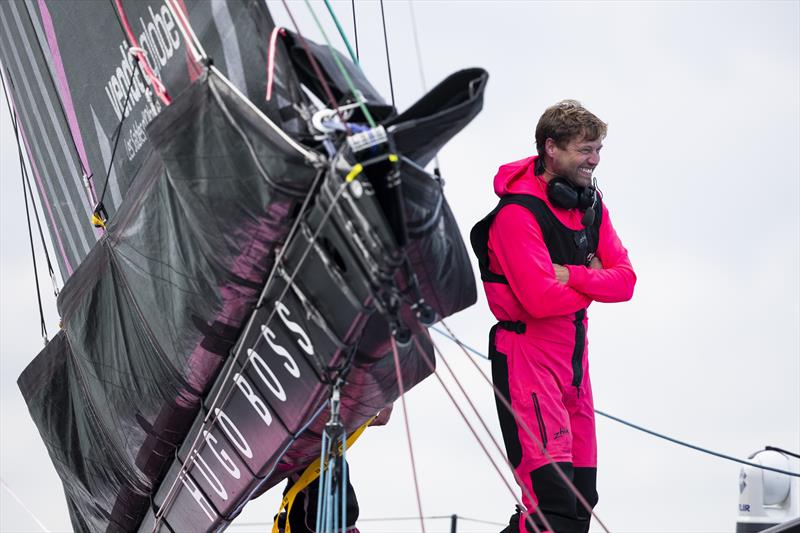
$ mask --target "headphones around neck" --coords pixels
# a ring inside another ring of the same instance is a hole
[[[586,227],[590,226],[594,222],[595,216],[595,209],[597,198],[596,179],[592,186],[586,187],[577,187],[564,177],[557,176],[550,180],[547,185],[547,196],[549,201],[558,208],[569,209],[577,208],[584,212],[581,223]]]

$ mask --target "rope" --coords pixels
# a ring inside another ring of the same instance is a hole
[[[4,80],[1,77],[4,94],[6,98],[9,114],[12,120],[12,125],[16,140],[20,169],[20,176],[22,181],[23,199],[25,208],[31,254],[40,319],[40,330],[45,346],[48,342],[48,337],[43,309],[35,250],[33,240],[28,198],[30,192],[30,203],[35,206],[34,198],[27,177],[27,173],[21,144],[19,136],[18,119],[16,113],[12,110],[8,93],[6,89]],[[47,262],[51,277],[54,279],[54,275],[50,261],[48,256]],[[36,211],[37,222],[41,234],[41,225]],[[48,254],[45,246],[44,248],[47,257]],[[26,190],[26,181],[28,187]]]
[[[429,520],[441,520],[445,519],[450,520],[455,516],[460,521],[472,522],[502,527],[508,525],[508,524],[466,517],[456,514],[451,515],[445,515],[427,516],[422,518]],[[418,517],[386,517],[384,518],[360,518],[358,522],[382,522],[405,521],[418,520]]]
[[[103,203],[104,198],[110,178],[110,173],[113,167],[114,160],[121,134],[121,130],[127,115],[127,109],[133,85],[134,85],[136,69],[132,67],[131,73],[125,100],[122,109],[121,118],[114,134],[114,143],[108,167],[106,173],[105,182],[99,199],[93,213],[93,222],[98,226],[105,228],[106,220],[102,220],[98,215],[104,210]],[[137,53],[130,47],[128,53],[134,55]]]
[[[413,0],[408,0],[408,4],[412,23],[412,32],[416,55],[418,68],[423,92],[427,92],[427,85],[424,71],[421,51],[421,47],[417,30],[417,25],[414,7],[413,4]],[[441,176],[440,166],[438,152],[434,157],[434,174],[437,176]]]
[[[326,6],[347,49],[353,62],[360,68],[359,58],[353,50],[345,33],[334,11],[332,6],[328,0],[323,0]]]
[[[317,77],[320,82],[332,108],[335,110],[340,120],[347,130],[349,135],[350,131],[349,126],[342,115],[337,102],[323,73],[300,30],[298,25],[288,4],[287,0],[282,0],[285,9],[294,27],[302,46],[311,65]]]
[[[172,102],[166,88],[152,69],[148,61],[133,32],[123,8],[120,0],[112,0],[116,8],[117,19],[131,46],[136,49],[136,53],[138,61],[146,76],[150,81],[154,91],[161,101],[167,106]]]
[[[400,397],[402,403],[404,419],[410,459],[411,460],[413,479],[415,488],[417,504],[419,513],[419,519],[421,527],[421,531],[425,533],[425,528],[418,479],[413,450],[407,407],[405,400],[403,381],[400,366],[399,356],[395,339],[392,335],[390,338],[395,366],[395,370]]]
[[[357,59],[360,59],[359,52],[358,40],[357,25],[356,17],[355,0],[351,0],[352,12],[353,22],[354,34],[354,38],[356,49],[356,55]]]
[[[418,350],[425,362],[434,374],[445,392],[471,432],[486,456],[489,460],[511,495],[521,507],[523,505],[516,493],[489,452],[450,391],[445,384],[434,365],[425,352],[423,347],[414,338]],[[511,470],[519,485],[529,498],[533,500],[532,496],[525,485],[520,483],[515,471],[505,454],[501,454],[507,465]],[[538,507],[534,510],[548,530],[553,530],[546,518]],[[530,526],[532,526],[536,533],[541,533],[541,531],[536,523],[529,516],[525,518]],[[434,349],[441,359],[443,359],[442,353],[431,339]],[[479,414],[478,417],[483,422]]]
[[[800,454],[799,454],[792,452],[776,447],[770,446],[766,446],[764,451],[775,451],[800,459]]]
[[[796,473],[743,460],[714,451],[691,444],[648,429],[606,413],[595,408],[595,412],[600,415],[630,427],[674,443],[718,457],[742,464],[787,475],[794,477],[800,477],[800,473]]]
[[[36,523],[43,532],[49,533],[49,531],[42,522],[31,510],[17,495],[8,485],[1,477],[0,480],[0,484],[19,504],[28,514]]]
[[[48,337],[42,302],[36,257],[33,239],[28,201],[28,192],[26,189],[26,173],[24,165],[24,160],[18,137],[17,137],[18,151],[20,168],[22,169],[20,176],[22,181],[23,199],[25,207],[28,230],[30,248],[34,274],[37,300],[40,317],[40,332],[42,336],[45,347],[48,342]],[[12,124],[16,135],[17,135],[17,117],[13,116]],[[29,199],[33,204],[33,196]]]
[[[602,521],[596,514],[585,498],[563,471],[542,445],[541,441],[535,437],[532,431],[528,425],[513,408],[510,403],[476,363],[469,356],[468,359],[487,383],[491,386],[495,396],[503,405],[506,409],[514,418],[517,424],[524,430],[526,434],[533,442],[538,443],[541,451],[548,460],[562,481],[566,484],[576,497],[577,500],[583,507],[598,523],[606,533],[610,533],[608,529]],[[446,323],[442,320],[441,322],[450,335],[466,354],[466,350],[463,344],[455,336]]]
[[[364,103],[363,98],[354,85],[353,82],[341,61],[336,51],[331,44],[329,39],[321,23],[309,1],[305,0],[305,3],[309,10],[325,42],[329,49],[338,69],[344,78],[349,89],[354,97],[371,128],[376,127],[376,123]],[[283,0],[284,4],[287,2]]]
[[[743,460],[685,442],[637,425],[615,416],[609,414],[597,409],[593,410],[600,415],[638,430],[683,446],[699,451],[735,462],[796,477],[800,477],[800,473],[797,473],[774,468]],[[484,359],[489,360],[489,357],[484,354],[465,344],[455,337],[440,330],[434,326],[429,329],[432,329],[441,335],[455,342],[463,349],[471,352]],[[768,446],[764,449],[782,452],[797,457],[798,455],[775,447]]]
[[[385,47],[385,51],[387,64],[391,98],[393,108],[395,105],[395,98],[393,86],[393,78],[392,74],[390,58],[388,41],[386,23],[384,9],[384,4],[383,0],[380,0],[381,15],[383,28],[383,34]]]

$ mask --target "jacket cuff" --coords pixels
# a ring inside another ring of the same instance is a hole
[[[581,265],[563,265],[569,270],[569,277],[566,285],[580,292],[585,283],[588,276],[588,268]]]

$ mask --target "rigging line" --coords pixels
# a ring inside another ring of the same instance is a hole
[[[45,525],[41,521],[13,490],[10,487],[5,481],[4,479],[0,478],[0,483],[6,490],[18,503],[22,507],[44,532],[49,533],[49,531]]]
[[[483,442],[457,402],[451,392],[444,383],[439,373],[415,337],[414,340],[420,353],[428,366],[436,376],[440,384],[472,433],[476,440],[516,502],[522,507],[525,507],[522,502],[503,474],[499,466],[491,455]],[[492,440],[498,448],[503,459],[518,484],[529,499],[534,502],[532,494],[521,481],[506,455],[497,445],[496,441],[492,436]],[[538,505],[533,511],[542,521],[547,531],[554,531]],[[530,515],[526,515],[526,522],[538,533],[542,532]],[[445,361],[441,351],[433,340],[429,338],[435,350],[441,360]],[[450,371],[452,376],[465,396],[467,396],[454,374]],[[488,432],[485,423],[476,410],[476,415]]]
[[[385,47],[385,51],[387,64],[391,98],[392,102],[392,106],[395,107],[395,98],[393,86],[393,78],[392,74],[390,58],[388,41],[386,23],[384,9],[384,4],[383,0],[380,0],[381,15],[383,28],[383,34]]]
[[[394,517],[358,518],[358,522],[383,522],[406,521],[418,521],[420,517],[415,516],[409,517]],[[466,517],[455,514],[459,521],[466,521],[503,527],[509,524]],[[273,526],[274,521],[270,522],[250,522],[234,523],[230,526],[251,527]],[[426,520],[451,520],[453,515],[434,515],[430,516],[421,517]]]
[[[639,426],[625,420],[606,413],[597,409],[593,409],[596,413],[633,428],[683,446],[736,462],[763,469],[774,471],[795,477],[800,477],[800,473],[796,473],[773,468],[746,461],[688,443]],[[488,360],[487,356],[465,344],[455,337],[444,333],[432,326],[431,329],[451,340],[455,342],[464,350],[468,350],[482,358]],[[790,452],[788,452],[768,446],[764,449],[772,449],[776,451],[782,451],[794,455]],[[441,323],[450,331],[446,324],[442,321]],[[482,375],[483,370],[476,366]]]
[[[45,256],[50,277],[53,284],[54,295],[58,296],[59,291],[55,276],[55,272],[50,258],[43,232],[40,218],[32,190],[26,168],[24,164],[24,160],[21,140],[19,134],[16,114],[12,107],[11,102],[10,95],[6,87],[5,80],[2,70],[0,70],[0,80],[6,100],[9,116],[11,117],[20,158],[20,168],[23,178],[27,185],[28,194],[31,199],[41,243]]]
[[[115,156],[121,135],[121,131],[126,117],[129,114],[127,110],[130,97],[135,80],[136,69],[132,66],[131,73],[125,100],[122,108],[121,118],[114,135],[114,143],[108,167],[106,173],[105,181],[103,187],[100,197],[94,209],[101,209],[110,178],[110,173],[112,169]],[[128,53],[135,54],[135,52],[131,52],[132,48],[129,48]]]
[[[350,127],[339,109],[339,104],[337,103],[330,86],[323,73],[308,43],[302,33],[300,33],[300,26],[298,26],[291,9],[289,9],[289,5],[286,0],[282,0],[284,9],[289,16],[295,31],[305,52],[312,69],[314,69],[314,74],[322,85],[322,89],[331,105],[331,109],[335,111],[347,131],[347,135],[351,134]]]
[[[459,343],[458,339],[449,335],[435,326],[430,326],[432,327],[428,328],[433,330],[444,337],[457,343]],[[465,344],[462,344],[463,347],[471,352],[476,355],[486,360],[490,360],[490,358],[484,354],[477,350]]]
[[[347,85],[354,97],[371,128],[377,127],[368,109],[364,103],[363,95],[356,88],[349,74],[342,63],[337,52],[332,45],[313,8],[308,0],[304,0],[318,28],[322,35],[335,62]]]
[[[332,6],[328,0],[323,0],[326,6],[346,47],[351,58],[356,65],[361,68],[358,57],[353,50],[345,33],[334,11]]]
[[[396,341],[394,335],[391,334],[390,340],[393,354],[397,383],[403,408],[403,414],[406,432],[409,454],[412,467],[412,471],[420,522],[422,533],[425,533],[425,527],[420,494],[418,478],[413,450],[411,432],[408,417],[407,405],[405,399],[402,375],[400,369],[400,364]]]
[[[154,91],[161,101],[167,106],[172,102],[166,88],[152,69],[143,50],[140,46],[133,32],[123,8],[120,0],[110,0],[116,8],[115,12],[119,24],[128,41],[130,46],[138,50],[137,55],[138,61],[146,76],[150,82]]]
[[[301,269],[305,260],[347,186],[359,174],[361,170],[357,165],[340,186],[320,221],[319,226],[312,236],[308,245],[299,259],[297,266],[287,282],[283,290],[275,301],[280,301],[292,286],[294,279]],[[166,511],[170,509],[176,496],[175,489],[179,479],[186,469],[186,465],[181,465],[180,469],[168,491],[164,503],[159,509],[155,517],[153,533],[157,530]],[[189,456],[194,453],[207,424],[212,428],[218,418],[214,410],[222,393],[222,386],[209,409],[209,413],[204,420],[198,433],[195,437],[187,454]],[[234,360],[224,377],[223,382],[228,380],[242,352],[243,343],[240,343],[234,356]],[[255,314],[254,310],[241,337],[245,339],[254,322]],[[274,306],[264,324],[266,328],[277,313]],[[245,372],[250,361],[249,357],[242,364],[241,372]],[[231,387],[222,401],[223,404],[229,398],[233,391]],[[254,349],[263,336],[258,336],[252,349]]]
[[[358,40],[357,24],[356,17],[355,0],[351,0],[352,12],[353,24],[354,34],[354,38],[356,50],[356,58],[360,60]]]
[[[435,344],[431,338],[431,342],[440,359],[444,364],[452,378],[476,416],[498,452],[505,458],[506,465],[509,467],[515,479],[531,501],[535,500],[528,490],[526,485],[522,483],[514,467],[506,457],[504,450],[499,444],[483,418],[477,409],[459,380],[436,343]],[[548,529],[552,529],[543,515],[539,512],[537,514],[543,521]],[[552,459],[548,457],[552,464]],[[544,450],[543,446],[540,447]]]
[[[573,493],[580,504],[597,522],[606,533],[610,533],[608,529],[589,504],[581,493],[575,486],[571,479],[568,478],[561,467],[557,464],[535,436],[529,426],[516,411],[502,393],[472,358],[468,357],[467,358],[486,382],[490,385],[496,398],[501,402],[507,411],[514,419],[517,424],[534,443],[538,443],[540,449],[553,467],[560,478],[569,488]],[[468,355],[465,346],[455,335],[442,319],[440,322],[454,339],[457,345]]]
[[[87,168],[88,162],[84,163],[84,158],[86,157],[85,150],[79,149],[70,119],[63,101],[61,93],[58,89],[52,71],[48,67],[46,70],[51,83],[56,93],[59,106],[70,133],[69,137],[77,157],[82,174],[88,185],[88,189],[90,194],[89,202],[96,202],[96,194],[93,183],[91,170]],[[46,57],[43,46],[37,34],[35,41],[37,42],[39,50],[46,62]],[[35,27],[30,9],[26,3],[25,10],[32,27]],[[74,117],[74,108],[72,111]],[[53,55],[51,51],[51,59]],[[63,72],[63,64],[61,68]],[[64,89],[66,93],[66,87]]]
[[[22,182],[23,197],[25,206],[26,216],[31,254],[32,259],[38,305],[40,317],[40,330],[43,339],[45,347],[48,342],[48,337],[42,302],[36,257],[34,246],[28,202],[28,196],[26,188],[25,170],[23,154],[19,142],[17,124],[17,118],[15,114],[12,118],[12,123],[17,141],[19,160],[21,170],[20,175]],[[31,203],[33,203],[33,197],[31,197]]]
[[[294,27],[302,46],[315,73],[331,105],[331,108],[335,110],[340,120],[347,130],[348,134],[352,133],[340,110],[337,102],[326,79],[307,42],[300,31],[299,27],[288,4],[287,0],[282,0],[285,9]]]
[[[680,445],[718,457],[742,464],[787,475],[794,477],[800,477],[800,473],[793,472],[767,466],[748,461],[743,460],[681,441],[677,439],[655,432],[619,418],[599,410],[595,409],[596,413],[627,426]]]
[[[413,0],[408,0],[408,4],[411,18],[412,32],[417,60],[417,64],[423,92],[427,92],[427,85],[424,72],[420,41],[418,35],[416,18],[413,4]],[[441,175],[438,151],[434,158],[434,172],[437,176]]]
[[[771,446],[766,446],[764,451],[775,451],[800,459],[800,454],[799,454],[782,449],[777,447]]]

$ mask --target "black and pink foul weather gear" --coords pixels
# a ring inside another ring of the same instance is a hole
[[[498,206],[472,229],[471,241],[480,263],[481,275],[490,308],[498,321],[490,331],[490,352],[494,384],[510,403],[516,417],[498,400],[497,407],[507,454],[522,488],[524,509],[514,517],[507,531],[534,531],[527,521],[532,518],[539,531],[550,531],[538,515],[543,514],[551,529],[559,533],[587,533],[591,515],[555,470],[555,461],[592,508],[597,502],[596,482],[597,452],[592,394],[588,358],[588,308],[592,301],[621,302],[631,298],[636,278],[627,253],[613,227],[606,207],[599,194],[594,219],[584,228],[584,213],[579,208],[565,209],[554,206],[547,197],[545,180],[535,172],[537,156],[501,166],[493,185],[500,199]],[[553,264],[564,265],[570,272],[566,285],[556,279]],[[595,256],[602,262],[602,269],[589,268],[589,261]]]

